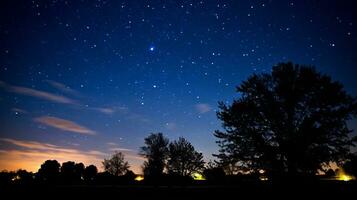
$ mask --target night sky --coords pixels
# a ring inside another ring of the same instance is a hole
[[[357,33],[353,1],[263,1],[133,1],[73,1],[16,1],[8,0],[0,2],[0,169],[16,170],[21,167],[36,172],[42,162],[48,159],[56,159],[60,162],[72,160],[86,164],[94,164],[101,169],[100,161],[109,156],[116,150],[122,151],[135,172],[139,172],[143,159],[138,155],[139,147],[143,145],[145,137],[152,132],[162,132],[172,140],[182,136],[188,139],[199,151],[203,152],[206,161],[213,159],[212,153],[218,153],[213,132],[221,126],[216,117],[217,101],[223,101],[228,103],[238,96],[234,87],[253,73],[269,72],[272,66],[280,62],[292,61],[301,64],[314,65],[319,70],[342,82],[350,95],[357,96]],[[357,128],[357,122],[351,122],[351,128]]]

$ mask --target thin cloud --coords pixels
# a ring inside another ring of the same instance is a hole
[[[77,103],[73,100],[69,98],[62,96],[43,91],[25,87],[18,86],[14,86],[6,83],[2,81],[0,81],[0,87],[10,92],[23,95],[28,96],[34,97],[46,100],[53,102],[67,104],[75,104]]]
[[[65,93],[73,95],[80,96],[80,93],[77,91],[62,83],[56,81],[50,80],[45,80],[45,82],[46,82],[52,86],[53,87]]]
[[[110,108],[93,108],[93,110],[95,110],[105,114],[112,114],[116,111],[114,109]]]
[[[107,145],[112,146],[116,146],[118,144],[113,142],[108,142]]]
[[[95,135],[96,133],[95,131],[91,130],[72,121],[67,120],[55,117],[51,117],[45,116],[43,117],[39,117],[34,119],[34,121],[44,124],[48,126],[56,128],[61,130],[73,132],[83,134],[91,135]]]
[[[199,103],[201,104],[196,104],[195,107],[197,111],[201,114],[203,114],[211,111],[212,109],[212,108],[209,104]]]
[[[108,149],[113,152],[117,151],[122,152],[122,151],[127,152],[132,152],[135,150],[124,148],[115,147],[113,148]]]

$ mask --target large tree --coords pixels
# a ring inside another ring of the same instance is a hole
[[[39,180],[44,181],[49,183],[53,183],[57,181],[60,173],[60,164],[55,160],[46,160],[41,166],[39,170],[38,169],[37,177]]]
[[[130,166],[129,165],[127,161],[125,161],[124,156],[124,154],[120,152],[115,152],[111,157],[110,159],[104,159],[104,161],[102,163],[105,171],[115,176],[117,176],[124,175],[128,170]]]
[[[146,138],[145,139],[145,146],[141,147],[141,155],[143,155],[148,160],[144,162],[143,170],[145,175],[147,176],[151,176],[153,177],[162,175],[164,169],[166,165],[166,161],[168,157],[168,146],[169,140],[165,137],[164,137],[162,133],[152,133]]]
[[[220,110],[217,114],[218,118],[222,121],[223,131],[217,130],[214,135],[218,138],[217,142],[220,147],[220,152],[217,156],[223,164],[237,164],[243,169],[255,171],[264,170],[268,173],[275,174],[287,173],[292,174],[315,174],[318,170],[332,162],[340,163],[349,153],[349,149],[354,141],[348,134],[352,131],[347,127],[347,121],[356,116],[356,99],[347,94],[341,83],[332,80],[329,76],[319,73],[312,67],[295,65],[291,63],[280,63],[272,69],[271,73],[254,74],[236,88],[240,96],[230,105],[219,103]]]
[[[60,172],[61,175],[63,180],[64,181],[68,183],[72,183],[81,181],[83,177],[84,169],[84,164],[82,163],[77,163],[70,161],[69,161],[62,163],[62,164]]]
[[[84,171],[84,180],[89,181],[93,181],[95,178],[98,172],[97,167],[93,165],[90,165],[86,167]]]
[[[190,175],[194,172],[203,171],[205,162],[203,160],[203,155],[195,150],[192,144],[185,139],[181,137],[177,140],[179,141],[174,141],[169,144],[169,155],[168,164],[167,168],[169,173],[180,174],[178,175],[185,176]]]

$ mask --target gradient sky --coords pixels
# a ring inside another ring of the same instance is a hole
[[[354,1],[277,1],[273,0],[247,1],[169,1],[105,1],[64,0],[44,1],[19,1],[5,0],[0,3],[0,169],[14,170],[20,168],[36,171],[44,160],[55,159],[61,162],[72,160],[86,164],[94,164],[101,168],[101,160],[117,150],[122,151],[135,172],[139,172],[143,160],[138,154],[139,147],[143,145],[144,139],[151,132],[162,132],[172,140],[182,136],[188,139],[209,160],[218,149],[213,134],[214,130],[221,128],[215,114],[218,101],[230,102],[238,96],[234,87],[253,73],[269,72],[272,66],[280,62],[291,61],[301,64],[314,65],[319,70],[342,82],[349,93],[356,97],[357,91],[357,55],[356,18]],[[357,122],[351,121],[351,128],[357,128]]]

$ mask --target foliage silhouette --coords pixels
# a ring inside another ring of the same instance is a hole
[[[145,176],[150,177],[160,177],[163,173],[163,171],[166,165],[166,160],[168,157],[168,145],[169,141],[168,139],[164,137],[162,133],[152,133],[146,138],[145,139],[145,146],[141,147],[141,155],[148,159],[144,163],[143,169],[144,173]]]
[[[329,76],[319,73],[312,67],[295,65],[291,63],[281,63],[272,68],[272,73],[254,74],[236,88],[241,97],[229,105],[219,102],[220,111],[216,114],[222,122],[224,131],[217,130],[214,134],[218,139],[220,152],[217,156],[222,164],[237,164],[241,170],[254,171],[264,170],[269,175],[313,175],[320,169],[331,162],[340,162],[345,159],[353,142],[349,135],[350,131],[345,123],[356,115],[356,99],[346,93],[340,83],[331,80]]]
[[[203,170],[205,162],[204,162],[202,153],[197,152],[194,148],[191,143],[190,143],[185,139],[181,137],[177,140],[179,141],[174,141],[169,144],[169,153],[168,157],[169,157],[167,166],[169,174],[177,174],[181,176],[188,176],[192,174],[194,172],[199,172]]]
[[[31,172],[29,172],[25,170],[20,169],[16,172],[16,176],[15,179],[18,183],[26,185],[31,184],[33,183],[34,179],[34,174]]]
[[[350,155],[349,159],[344,163],[343,168],[345,172],[354,176],[357,178],[357,152],[354,152],[356,153]]]
[[[226,174],[222,166],[221,166],[215,162],[211,161],[209,162],[208,162],[206,167],[203,172],[204,175],[207,181],[214,183],[221,183],[224,181]]]
[[[58,181],[60,173],[60,164],[55,160],[46,160],[41,166],[39,170],[38,169],[37,178],[39,180],[48,183],[55,183]]]
[[[62,180],[63,181],[66,183],[71,183],[69,184],[78,183],[82,180],[84,172],[84,167],[83,163],[77,163],[70,161],[62,163],[62,164],[60,172]]]
[[[115,176],[117,176],[124,175],[128,170],[130,166],[129,165],[124,159],[124,154],[116,151],[112,156],[110,159],[104,159],[104,161],[102,163],[105,171]]]
[[[87,166],[84,170],[84,180],[88,182],[93,182],[95,180],[96,174],[97,176],[98,171],[97,167],[93,165],[91,165]]]

